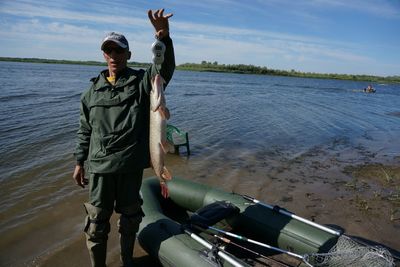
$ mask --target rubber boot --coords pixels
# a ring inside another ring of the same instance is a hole
[[[120,234],[120,240],[121,252],[120,256],[121,262],[123,267],[132,267],[134,266],[133,257],[134,244],[136,239],[136,234],[132,235],[134,236],[124,235]]]
[[[101,241],[89,238],[88,237],[86,243],[89,253],[92,267],[106,267],[106,261],[107,245],[107,241],[104,242],[102,239]]]
[[[121,209],[121,214],[120,218],[118,222],[118,226],[120,235],[120,256],[121,262],[123,267],[133,267],[134,264],[133,259],[133,254],[134,246],[136,238],[136,232],[138,231],[139,225],[143,217],[143,213],[141,209],[138,210],[137,206],[133,207]]]
[[[91,263],[93,267],[106,267],[107,242],[108,238],[108,234],[110,231],[110,225],[109,220],[111,216],[112,212],[94,206],[86,202],[84,205],[87,213],[85,230],[86,240],[86,244],[89,252]]]

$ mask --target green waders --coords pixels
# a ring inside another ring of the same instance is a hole
[[[143,169],[125,174],[100,174],[94,173],[90,174],[89,187],[89,202],[84,204],[87,214],[85,225],[85,229],[86,241],[93,267],[105,267],[106,259],[108,234],[110,231],[110,225],[109,220],[114,210],[122,215],[118,221],[118,230],[120,234],[121,260],[122,266],[127,267],[133,266],[133,250],[137,232],[141,221],[144,215],[141,209],[142,201],[139,194],[142,179]]]

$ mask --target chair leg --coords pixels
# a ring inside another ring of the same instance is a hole
[[[179,151],[179,145],[176,145],[174,146],[175,154],[179,155],[180,154]]]
[[[186,145],[187,150],[187,154],[189,157],[190,153],[190,150],[188,142]]]
[[[188,133],[186,133],[186,141],[187,155],[189,156],[190,155],[189,140]]]

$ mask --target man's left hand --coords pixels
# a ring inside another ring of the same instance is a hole
[[[155,11],[149,10],[148,12],[148,16],[156,32],[157,38],[161,39],[169,34],[169,26],[168,19],[174,15],[171,13],[164,15],[164,9],[159,9]]]

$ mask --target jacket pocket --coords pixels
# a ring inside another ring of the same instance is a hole
[[[92,131],[92,136],[90,145],[90,149],[91,153],[90,154],[92,158],[101,158],[107,156],[107,147],[109,142],[112,137],[112,136],[107,135],[105,136],[99,134],[94,131],[93,133]]]

